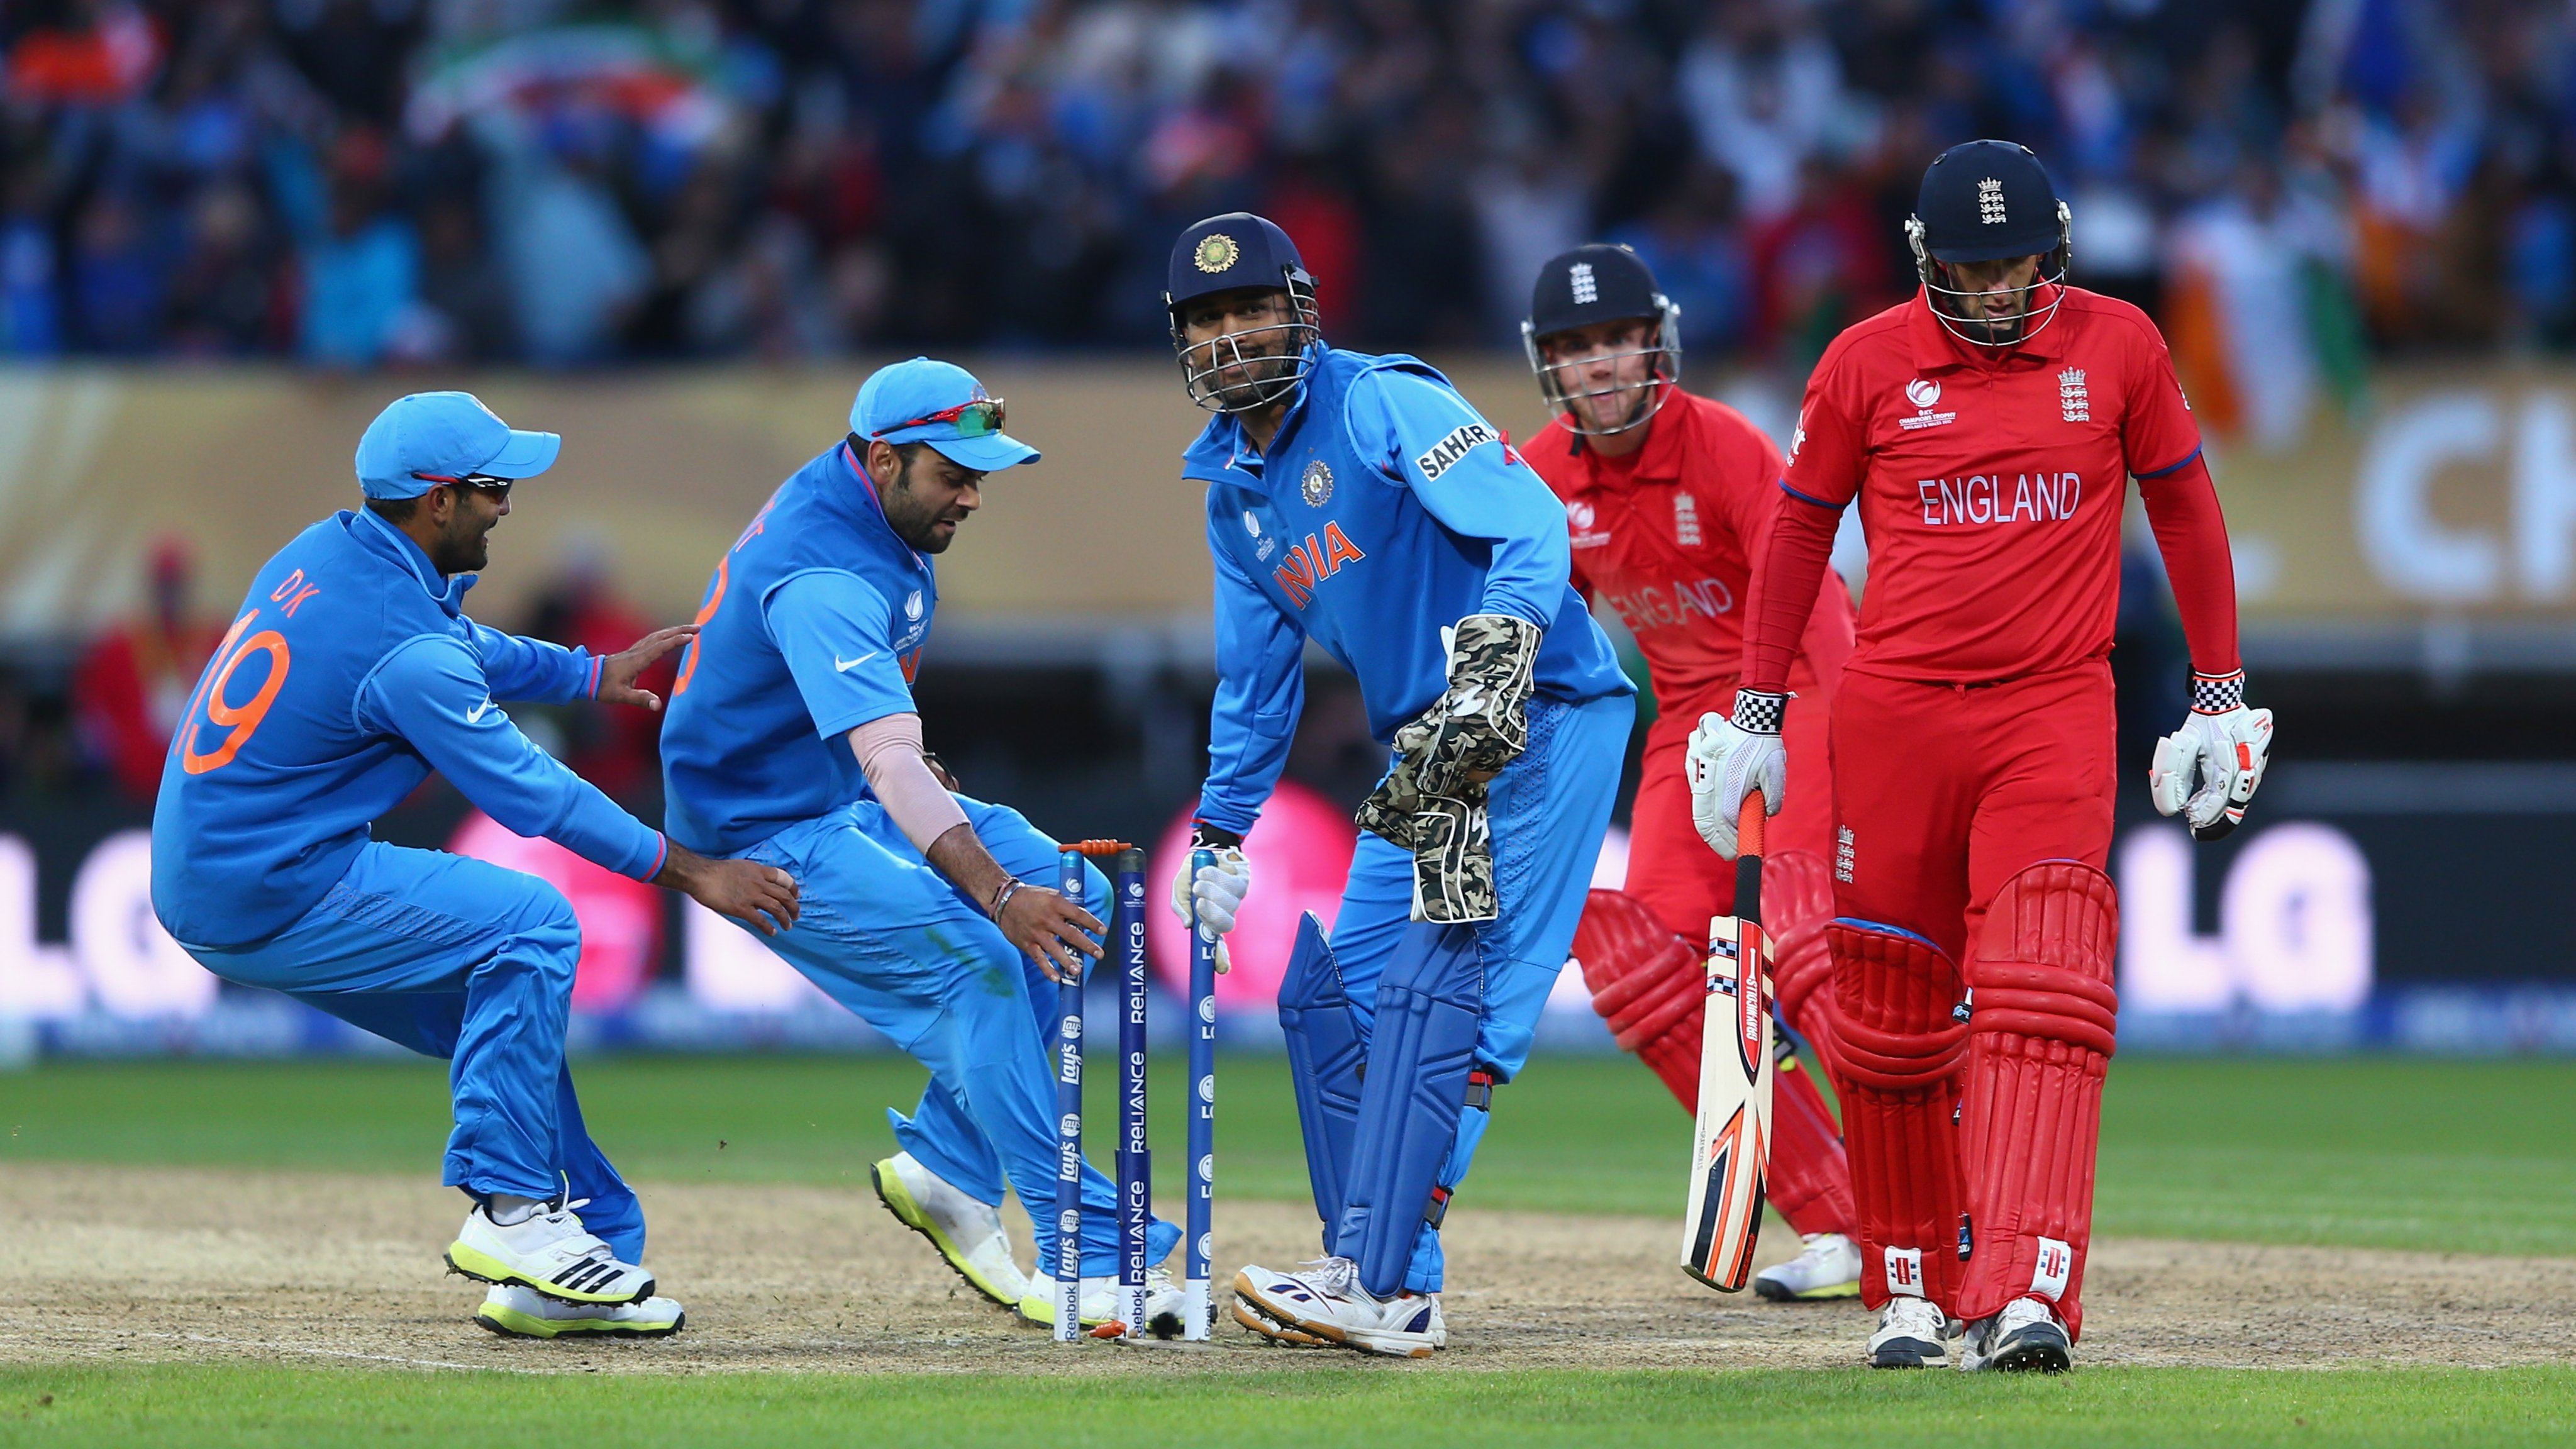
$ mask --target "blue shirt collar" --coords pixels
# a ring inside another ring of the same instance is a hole
[[[838,451],[856,486],[854,491],[865,500],[864,505],[853,510],[864,520],[870,520],[892,542],[911,556],[917,567],[927,574],[932,568],[929,558],[910,546],[893,528],[874,489],[873,482],[846,439],[839,447]]]
[[[348,527],[352,538],[363,547],[407,570],[421,587],[449,616],[460,616],[464,597],[480,576],[476,574],[442,575],[410,536],[369,509],[361,508],[347,515],[354,520]]]

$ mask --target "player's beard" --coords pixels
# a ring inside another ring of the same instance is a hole
[[[489,534],[499,521],[498,517],[477,520],[460,510],[440,536],[437,554],[431,561],[441,574],[450,575],[478,572],[488,566],[490,553]]]
[[[962,526],[968,510],[952,506],[944,510],[934,510],[913,491],[910,480],[911,460],[899,460],[893,485],[884,497],[888,521],[898,536],[910,547],[927,554],[942,554],[954,539],[957,526]],[[942,522],[954,525],[943,532],[939,527]]]

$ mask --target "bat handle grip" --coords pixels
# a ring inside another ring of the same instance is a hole
[[[1738,857],[1760,857],[1764,855],[1764,835],[1767,818],[1765,796],[1757,790],[1746,795],[1739,808],[1738,833]]]

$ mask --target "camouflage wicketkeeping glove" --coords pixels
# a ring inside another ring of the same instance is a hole
[[[1534,624],[1506,615],[1472,615],[1445,633],[1448,645],[1448,688],[1429,710],[1397,731],[1395,766],[1355,815],[1359,826],[1415,853],[1415,917],[1427,921],[1460,923],[1497,917],[1484,780],[1508,765],[1527,745],[1527,708],[1542,631]]]

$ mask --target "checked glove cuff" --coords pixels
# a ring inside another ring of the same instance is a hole
[[[2244,707],[2245,675],[2241,669],[2230,674],[2216,676],[2193,673],[2191,711],[2201,714],[2223,714]]]
[[[1773,693],[1739,687],[1730,720],[1738,729],[1751,734],[1777,734],[1781,732],[1786,704],[1791,696],[1785,693]]]

